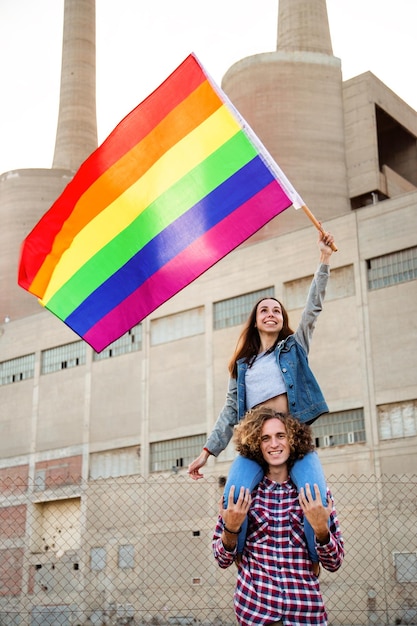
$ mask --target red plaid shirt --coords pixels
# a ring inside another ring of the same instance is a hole
[[[266,625],[282,620],[286,626],[327,625],[327,616],[317,577],[313,574],[303,529],[304,517],[299,503],[297,490],[290,481],[281,484],[264,477],[257,489],[253,492],[246,545],[239,565],[234,600],[236,616],[241,626]],[[343,541],[334,505],[330,520],[330,541],[324,546],[316,545],[321,566],[330,571],[335,571],[341,566],[344,555]],[[219,517],[213,540],[213,553],[220,567],[227,568],[234,562],[237,552],[226,552],[221,539],[223,520]],[[333,499],[329,491],[328,498]]]

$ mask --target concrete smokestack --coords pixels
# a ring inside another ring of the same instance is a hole
[[[52,169],[25,169],[6,172],[0,176],[0,213],[2,227],[0,231],[0,338],[6,320],[11,322],[36,313],[40,313],[44,310],[35,297],[18,286],[17,277],[20,248],[24,239],[61,193],[81,164],[97,147],[95,72],[95,0],[65,0],[60,103],[55,152]]]
[[[243,116],[253,128],[316,217],[322,221],[344,214],[350,210],[346,169],[342,88],[341,62],[333,55],[325,0],[279,0],[277,51],[247,57],[231,67],[223,78],[222,87]],[[256,239],[271,237],[281,233],[304,227],[310,223],[302,211],[290,210],[279,216],[255,235]]]
[[[60,97],[60,102],[53,168],[77,170],[81,164],[97,147],[96,94],[95,0],[65,0]]]
[[[333,55],[332,49],[330,33],[328,22],[326,0],[280,0],[279,5],[279,11],[277,45],[277,50],[290,51],[301,51],[322,53],[326,55]]]

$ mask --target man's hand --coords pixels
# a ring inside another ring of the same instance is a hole
[[[318,542],[324,544],[328,542],[329,538],[328,522],[332,509],[332,502],[329,502],[327,506],[324,506],[322,502],[319,488],[317,484],[314,484],[315,499],[313,499],[312,493],[308,482],[305,487],[300,489],[299,496],[299,501],[304,514],[314,530],[315,535]]]
[[[251,499],[250,490],[243,487],[241,487],[237,501],[234,503],[235,486],[232,485],[229,492],[227,505],[227,509],[221,510],[221,515],[226,526],[230,530],[234,532],[238,532],[245,519],[250,507]]]

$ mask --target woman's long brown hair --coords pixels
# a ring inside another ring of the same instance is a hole
[[[288,313],[280,301],[273,297],[263,297],[255,304],[250,314],[238,339],[234,353],[229,363],[229,371],[231,376],[237,378],[237,361],[243,357],[248,362],[259,353],[260,345],[260,338],[259,333],[255,325],[258,306],[265,300],[271,299],[277,302],[281,308],[283,319],[283,326],[274,345],[272,346],[271,351],[274,349],[278,342],[286,338],[295,332],[289,326]]]

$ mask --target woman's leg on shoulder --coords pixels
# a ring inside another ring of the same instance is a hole
[[[290,471],[291,478],[299,491],[302,486],[304,489],[307,482],[314,492],[312,488],[314,484],[318,484],[323,505],[327,506],[327,485],[322,466],[316,451],[312,451],[303,458],[296,461]],[[304,528],[309,552],[311,558],[313,562],[318,562],[318,558],[315,546],[315,541],[314,532],[309,522],[305,520]]]
[[[234,502],[237,501],[241,487],[248,488],[251,492],[260,481],[264,474],[264,470],[257,462],[239,455],[233,462],[229,471],[223,495],[224,507],[227,508],[228,498],[231,486],[235,485],[234,496]],[[247,530],[247,519],[246,519],[239,534],[238,541],[238,553],[242,553],[246,538]]]

